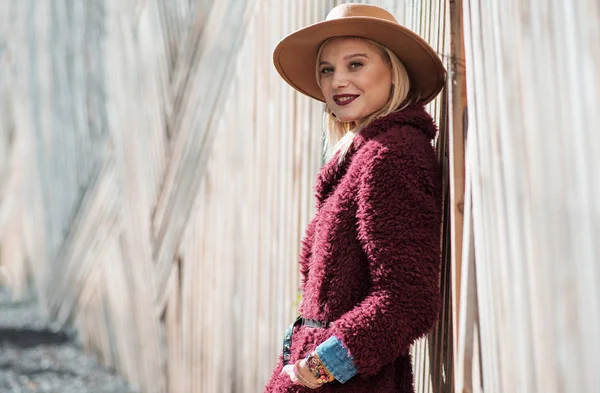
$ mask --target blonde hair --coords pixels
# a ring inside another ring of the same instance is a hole
[[[392,77],[392,90],[388,101],[378,110],[372,114],[357,128],[355,122],[343,122],[338,120],[328,107],[326,110],[324,120],[326,129],[325,138],[325,157],[327,161],[338,151],[340,151],[338,163],[343,162],[346,154],[354,138],[360,131],[374,120],[405,108],[418,100],[418,97],[411,97],[409,77],[404,66],[395,53],[394,53],[386,47],[376,42],[369,39],[358,37],[347,37],[362,40],[376,47],[379,51],[381,56],[390,66]],[[331,37],[322,43],[319,48],[317,56],[316,69],[317,84],[321,87],[319,62],[321,57],[324,46],[331,40],[340,37]]]

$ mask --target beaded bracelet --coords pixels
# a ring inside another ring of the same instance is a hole
[[[322,362],[317,353],[313,351],[313,352],[307,355],[306,358],[307,366],[312,375],[318,380],[322,383],[332,382],[335,379],[331,373],[327,369]]]
[[[302,375],[299,369],[299,364],[302,360],[298,360],[294,365],[294,370],[293,368],[294,373],[301,383],[307,387],[313,389],[317,389],[322,386],[322,383],[315,384],[309,381],[305,378]]]

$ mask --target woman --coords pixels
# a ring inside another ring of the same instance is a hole
[[[441,303],[438,286],[440,254],[441,178],[432,142],[437,130],[423,106],[438,94],[445,82],[445,70],[432,48],[413,32],[399,25],[391,14],[381,8],[360,4],[345,4],[332,9],[325,21],[297,31],[281,41],[274,52],[274,63],[281,76],[294,88],[326,104],[329,116],[328,141],[330,158],[317,177],[316,185],[317,213],[306,229],[300,256],[303,297],[299,317],[285,333],[282,355],[265,391],[269,393],[302,392],[318,389],[324,392],[413,392],[413,379],[409,346],[434,326]]]

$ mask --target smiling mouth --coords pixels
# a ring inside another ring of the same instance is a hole
[[[359,95],[334,95],[333,98],[336,104],[340,106],[348,105],[349,104],[359,97]]]

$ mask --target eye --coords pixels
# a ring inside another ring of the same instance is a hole
[[[333,72],[333,68],[331,67],[325,67],[320,70],[320,74],[323,75],[329,74]]]
[[[355,70],[363,66],[364,65],[360,62],[354,61],[356,62],[352,62],[349,64],[349,68]]]

